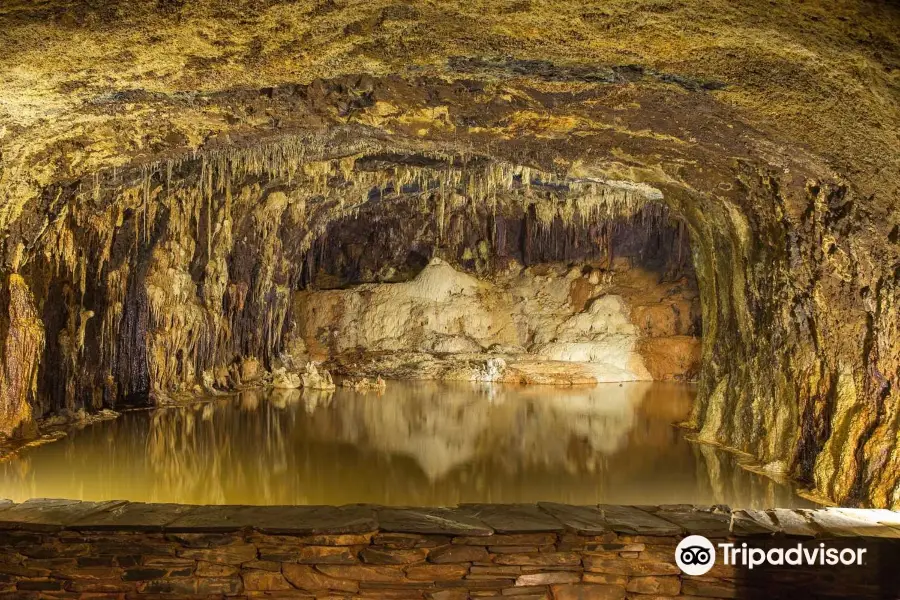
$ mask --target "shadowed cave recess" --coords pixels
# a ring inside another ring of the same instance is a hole
[[[826,128],[810,129],[819,108],[811,91],[782,122],[743,96],[767,99],[766,83],[731,68],[758,56],[731,56],[706,68],[646,57],[638,62],[590,58],[588,51],[537,53],[529,43],[516,51],[508,41],[428,50],[428,36],[420,33],[389,58],[359,42],[377,68],[358,58],[327,68],[318,63],[301,76],[282,66],[283,55],[263,49],[226,70],[217,54],[188,59],[182,79],[164,72],[157,83],[77,81],[77,57],[48,97],[67,96],[38,119],[25,101],[4,114],[0,179],[3,264],[0,394],[0,434],[12,438],[34,437],[39,419],[140,403],[161,404],[255,386],[295,387],[324,371],[347,378],[427,379],[566,385],[645,380],[697,381],[697,401],[687,424],[696,440],[748,454],[759,471],[794,478],[821,498],[846,504],[900,508],[898,248],[896,134],[872,124],[897,117],[896,76],[873,74],[872,90],[853,90],[871,116],[836,146]],[[166,3],[112,16],[100,27],[89,8],[58,27],[98,28],[101,47],[147,23],[157,23],[163,41],[198,22],[217,23],[222,41],[268,11],[290,10],[278,2],[237,15]],[[360,13],[335,2],[309,7],[290,8],[357,41],[395,36],[391,24],[433,24],[435,7],[373,4]],[[34,35],[36,14],[13,10],[3,15],[13,29]],[[879,57],[865,60],[898,65],[896,43],[882,36]],[[54,51],[33,49],[19,60],[35,60]],[[625,32],[612,32],[623,45],[638,43]],[[833,75],[849,90],[855,74]],[[558,24],[561,36],[575,36],[570,25]]]

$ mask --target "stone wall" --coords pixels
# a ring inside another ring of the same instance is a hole
[[[674,597],[736,598],[763,593],[769,598],[825,595],[863,597],[893,597],[900,588],[884,578],[897,556],[896,538],[900,538],[900,515],[886,511],[733,511],[722,508],[541,505],[464,505],[458,508],[318,507],[197,506],[111,502],[96,503],[65,500],[36,500],[0,507],[0,598],[375,598],[451,600],[496,596],[530,600],[621,599],[646,600]],[[674,561],[674,547],[686,534],[701,534],[711,539],[764,544],[850,540],[852,546],[878,538],[882,544],[871,548],[867,567],[823,577],[814,570],[757,571],[757,575],[719,562],[703,577],[683,576]]]

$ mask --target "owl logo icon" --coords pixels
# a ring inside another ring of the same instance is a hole
[[[680,541],[675,550],[675,557],[676,563],[683,573],[696,576],[705,574],[712,568],[715,563],[715,549],[713,545],[706,537],[697,535],[691,535]]]

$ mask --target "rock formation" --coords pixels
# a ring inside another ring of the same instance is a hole
[[[297,290],[378,282],[406,282],[437,254],[480,279],[502,272],[507,257],[529,268],[547,263],[601,261],[663,247],[660,280],[674,281],[692,261],[702,306],[701,392],[691,421],[701,440],[752,453],[768,471],[788,473],[837,503],[900,507],[900,286],[900,180],[898,11],[892,4],[839,2],[771,3],[615,1],[603,3],[522,1],[414,3],[379,0],[363,4],[313,0],[256,2],[128,0],[110,3],[8,1],[0,11],[0,217],[3,265],[2,433],[54,411],[114,407],[123,400],[193,393],[207,382],[233,383],[232,368],[251,356],[269,371],[298,343],[291,309]],[[428,217],[374,230],[398,239],[381,247],[406,248],[404,256],[366,256],[370,247],[329,237],[354,215],[407,215],[413,209]],[[663,369],[681,341],[638,342],[646,370]],[[407,235],[428,242],[418,249],[400,241]]]
[[[697,374],[700,341],[690,334],[699,332],[699,301],[695,290],[683,280],[661,285],[651,273],[623,268],[603,272],[608,283],[600,284],[597,270],[587,273],[561,265],[542,265],[538,270],[508,266],[505,273],[494,274],[490,281],[475,279],[436,257],[409,282],[361,285],[344,289],[296,292],[292,314],[296,326],[291,335],[300,336],[303,346],[338,364],[338,370],[349,375],[362,372],[399,378],[450,379],[519,383],[585,383],[673,379],[690,380]],[[645,352],[652,370],[645,366]]]

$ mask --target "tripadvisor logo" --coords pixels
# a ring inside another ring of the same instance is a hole
[[[705,574],[712,568],[715,563],[715,549],[713,545],[706,537],[698,535],[691,535],[681,540],[675,550],[675,559],[678,566],[685,574],[697,576]]]
[[[722,553],[723,564],[747,567],[751,569],[760,565],[788,566],[811,565],[833,566],[840,565],[865,565],[864,556],[867,550],[863,548],[827,548],[823,542],[815,546],[798,544],[789,548],[771,548],[767,550],[749,547],[747,543],[736,544],[732,543],[719,543],[718,546]],[[715,565],[716,551],[714,545],[705,536],[691,535],[680,541],[675,550],[675,562],[684,574],[696,576],[706,574]]]

